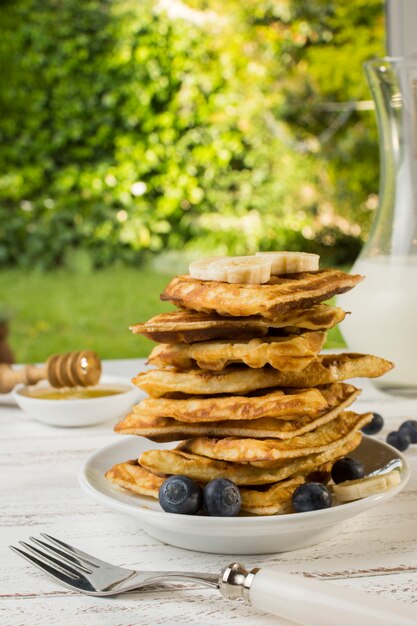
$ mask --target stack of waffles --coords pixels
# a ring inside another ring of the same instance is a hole
[[[292,493],[298,485],[311,480],[327,481],[333,462],[355,450],[361,440],[361,428],[371,420],[372,414],[360,415],[348,409],[361,391],[345,381],[351,378],[381,376],[391,369],[392,363],[375,356],[349,353],[320,355],[328,330],[343,320],[346,312],[322,302],[353,287],[363,278],[332,269],[272,277],[267,284],[232,284],[220,281],[200,280],[186,275],[174,277],[160,298],[179,307],[176,311],[159,315],[142,324],[131,326],[132,333],[141,334],[159,343],[150,354],[148,362],[156,368],[137,375],[132,381],[148,394],[115,428],[118,433],[142,436],[154,442],[178,442],[175,448],[153,448],[142,453],[139,459],[118,464],[107,472],[106,478],[117,486],[139,494],[157,498],[159,489],[166,477],[177,474],[186,475],[203,485],[216,477],[228,478],[238,485],[242,499],[242,511],[266,516],[290,511]]]

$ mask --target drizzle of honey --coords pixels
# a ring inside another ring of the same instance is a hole
[[[59,388],[46,387],[48,388],[25,390],[24,395],[34,398],[45,400],[63,400],[86,399],[96,398],[116,395],[122,393],[124,393],[129,389],[125,388],[97,387],[93,387]]]

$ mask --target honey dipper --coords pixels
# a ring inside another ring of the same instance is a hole
[[[98,356],[94,351],[88,350],[67,353],[60,355],[53,355],[49,357],[45,365],[40,367],[33,365],[26,365],[18,370],[14,370],[7,364],[0,364],[0,393],[7,393],[11,391],[17,383],[22,383],[28,385],[32,385],[42,380],[48,380],[51,386],[56,387],[73,387],[80,386],[84,387],[97,384],[100,378],[101,372],[101,362]]]

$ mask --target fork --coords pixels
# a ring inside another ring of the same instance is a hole
[[[8,546],[15,552],[68,588],[92,596],[110,596],[136,589],[163,588],[166,583],[181,582],[196,583],[219,591],[227,599],[243,598],[255,608],[275,614],[306,626],[350,626],[354,623],[365,623],[369,626],[417,626],[417,609],[409,605],[305,577],[285,574],[273,569],[263,569],[255,568],[249,571],[240,563],[231,563],[218,574],[174,571],[138,571],[112,565],[47,534],[41,533],[42,539],[30,537],[31,544],[20,540],[21,547]]]

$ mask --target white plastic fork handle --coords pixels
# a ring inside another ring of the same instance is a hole
[[[331,583],[285,574],[273,569],[260,569],[255,575],[250,585],[249,594],[250,603],[254,608],[272,613],[305,626],[417,626],[417,608],[411,605],[339,586]]]

